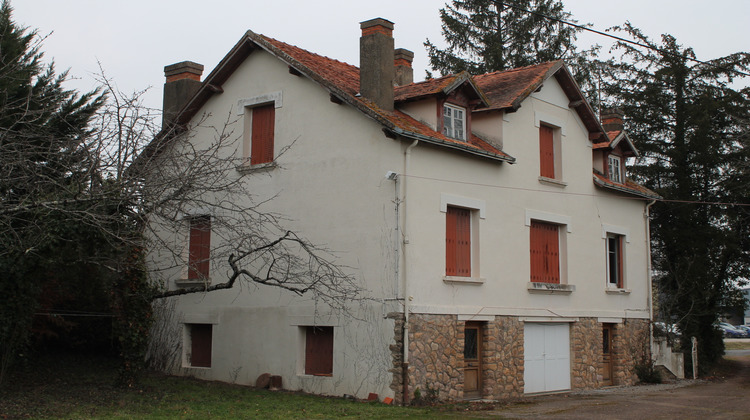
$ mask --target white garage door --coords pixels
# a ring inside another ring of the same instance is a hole
[[[524,329],[524,393],[544,392],[570,389],[570,357],[569,324],[565,323],[554,324],[526,323]]]

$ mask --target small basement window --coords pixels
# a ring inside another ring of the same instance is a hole
[[[324,376],[332,376],[333,366],[333,337],[334,339],[333,327],[329,326],[305,326],[305,333],[305,374],[309,375]]]
[[[212,356],[212,324],[185,324],[186,330],[184,347],[186,351],[185,358],[187,366],[194,367],[210,368]]]

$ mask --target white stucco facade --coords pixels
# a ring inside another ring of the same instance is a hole
[[[240,169],[231,174],[249,185],[254,197],[233,197],[238,202],[284,216],[285,227],[330,250],[340,265],[367,291],[368,301],[351,303],[352,317],[330,312],[309,299],[274,287],[247,283],[234,289],[176,297],[171,327],[181,335],[179,357],[172,365],[171,372],[200,378],[252,385],[262,372],[281,376],[286,389],[333,395],[350,394],[362,398],[373,392],[383,397],[399,397],[401,382],[394,380],[394,370],[400,370],[399,353],[410,361],[411,348],[401,349],[404,338],[392,313],[409,316],[446,315],[464,321],[485,321],[507,316],[523,322],[573,322],[584,317],[614,324],[651,317],[646,202],[596,187],[592,180],[593,150],[588,131],[557,81],[551,77],[514,112],[496,111],[475,113],[474,131],[512,157],[516,163],[501,162],[407,138],[386,136],[380,123],[348,104],[332,101],[330,92],[313,79],[289,71],[289,64],[260,47],[247,56],[221,87],[222,92],[207,99],[193,120],[206,118],[191,136],[196,145],[213,141],[216,128],[228,122],[239,140],[244,128],[241,107],[264,103],[275,104],[274,164],[259,171]],[[529,220],[542,220],[561,225],[561,290],[539,290],[530,283]],[[446,207],[471,208],[472,277],[465,278],[446,277]],[[305,328],[309,326],[333,327],[333,367],[331,376],[304,375]],[[556,129],[561,176],[555,181],[539,179],[539,125],[548,124]],[[186,357],[189,324],[212,324],[211,367],[191,367]],[[624,236],[624,284],[620,289],[607,288],[606,241],[608,231]],[[436,101],[428,98],[396,108],[437,130]],[[186,266],[163,271],[160,280],[171,290],[185,277]],[[211,264],[211,282],[221,282],[228,271],[225,259],[216,258]],[[171,243],[188,242],[187,224],[183,232],[161,232]],[[224,151],[242,156],[241,139]],[[220,234],[212,235],[211,249],[223,247]],[[158,249],[150,252],[152,267],[161,264]],[[396,179],[385,178],[388,171],[398,173]]]

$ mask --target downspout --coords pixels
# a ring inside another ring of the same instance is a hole
[[[408,224],[408,213],[407,186],[410,164],[410,158],[412,149],[418,145],[419,140],[415,138],[414,142],[407,147],[404,153],[404,165],[401,184],[401,199],[403,215],[402,220],[402,247],[403,269],[401,269],[404,305],[403,341],[402,371],[403,393],[402,400],[403,404],[407,405],[409,401],[409,377],[408,373],[409,363],[409,303],[411,299],[408,286],[408,273],[407,246],[409,243],[409,237],[407,228]]]
[[[652,269],[651,255],[650,236],[650,207],[655,204],[657,200],[651,200],[644,209],[646,250],[647,252],[647,273],[646,273],[648,281],[648,297],[649,321],[649,350],[653,350],[653,298]]]

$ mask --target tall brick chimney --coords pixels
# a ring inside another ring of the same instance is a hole
[[[395,75],[395,84],[398,86],[402,86],[413,83],[413,71],[412,64],[414,56],[413,52],[403,48],[395,49],[394,57]]]
[[[392,36],[393,22],[380,18],[360,22],[362,33],[360,40],[360,95],[372,101],[381,108],[388,111],[394,111],[394,94],[393,90],[395,69],[394,62],[394,41]]]
[[[609,132],[616,131],[622,131],[624,128],[624,112],[619,108],[602,108],[600,116],[601,122],[605,131]]]
[[[204,69],[204,65],[189,61],[188,60],[163,67],[166,79],[164,86],[162,128],[166,127],[173,122],[177,114],[190,98],[197,92],[201,85],[201,76]]]

